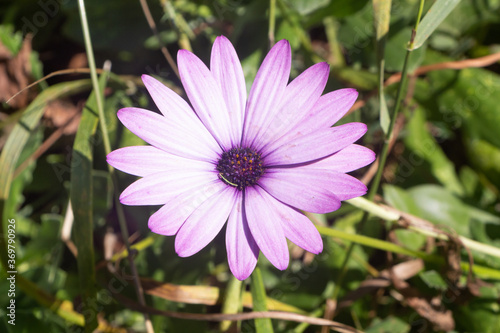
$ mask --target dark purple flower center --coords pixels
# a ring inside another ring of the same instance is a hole
[[[219,171],[219,178],[225,183],[230,186],[236,187],[238,190],[242,190],[246,187],[256,184],[258,180],[264,173],[264,168],[262,165],[261,155],[251,148],[237,147],[223,153],[218,161],[216,169]]]

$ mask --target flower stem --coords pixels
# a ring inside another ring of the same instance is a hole
[[[89,64],[91,80],[95,93],[98,112],[101,125],[100,127],[102,132],[105,151],[107,153],[111,152],[111,147],[105,119],[104,115],[104,111],[103,98],[99,91],[99,86],[94,55],[92,45],[89,29],[85,7],[84,0],[78,0],[80,14],[86,52]]]
[[[387,159],[390,142],[392,138],[394,128],[403,97],[403,93],[406,82],[406,77],[411,49],[407,49],[403,66],[401,80],[398,89],[394,109],[385,138],[381,154],[379,158],[379,163],[377,171],[368,193],[368,199],[371,201],[379,189],[382,173]],[[340,291],[340,287],[347,270],[347,264],[351,256],[355,244],[351,243],[347,249],[343,263],[332,294],[332,300],[336,300]],[[411,35],[409,44],[414,43],[413,42],[423,10],[423,5],[425,0],[420,0],[419,11],[417,17],[417,21]],[[369,214],[365,211],[357,229],[359,233],[363,229],[364,225],[368,219]],[[383,75],[381,71],[378,74]]]
[[[269,17],[269,25],[268,36],[270,43],[270,47],[274,46],[275,42],[275,29],[276,9],[276,0],[270,0]]]
[[[253,304],[253,311],[263,312],[267,311],[266,294],[260,269],[257,266],[251,276],[251,289]],[[273,333],[273,329],[272,324],[270,318],[254,318],[255,326],[255,331],[258,333]]]
[[[430,254],[420,251],[416,251],[408,249],[390,242],[356,234],[352,234],[330,228],[329,227],[317,226],[318,231],[323,235],[338,238],[362,245],[389,252],[419,258],[425,261],[425,262],[437,265],[441,265],[445,264],[445,258],[441,256]],[[485,278],[500,279],[500,270],[478,265],[474,265],[472,268],[473,272]],[[471,268],[469,263],[461,262],[461,268],[467,271]]]
[[[98,111],[100,127],[102,134],[105,152],[108,155],[111,151],[111,147],[104,112],[103,98],[99,92],[99,86],[97,76],[96,66],[89,29],[84,0],[78,0],[79,8],[86,51],[90,69],[91,79],[96,98],[96,102]],[[139,303],[143,306],[145,306],[145,300],[139,280],[136,267],[130,249],[129,236],[123,210],[116,195],[115,196],[115,201],[117,209],[118,218],[122,234],[122,237],[127,249],[129,262],[134,278],[134,282]],[[154,332],[152,324],[148,314],[144,314],[146,330],[149,333]],[[108,165],[115,189],[118,184],[117,178],[112,167]]]
[[[222,313],[228,314],[232,314],[237,313],[240,309],[241,305],[242,287],[242,281],[239,280],[231,274],[230,279],[227,285],[225,293],[222,308]],[[220,324],[220,331],[225,332],[229,330],[231,326],[232,322],[230,321],[222,321]]]

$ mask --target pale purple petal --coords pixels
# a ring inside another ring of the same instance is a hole
[[[330,128],[322,129],[310,134],[301,136],[285,144],[271,152],[266,157],[263,153],[263,157],[267,166],[296,164],[315,160],[328,156],[342,149],[351,144],[363,136],[367,129],[367,125],[360,123],[350,123]]]
[[[181,193],[196,187],[201,183],[209,181],[219,180],[216,172],[198,171],[180,171],[176,172],[162,172],[148,175],[136,181],[127,187],[120,195],[120,203],[128,205],[163,205]]]
[[[358,96],[358,92],[354,89],[350,88],[344,88],[331,92],[320,97],[309,112],[305,113],[304,116],[298,124],[298,129],[305,131],[307,129],[311,132],[318,129],[332,126],[347,113],[355,102]]]
[[[258,138],[259,134],[265,129],[281,105],[286,86],[290,75],[291,59],[291,51],[289,43],[285,40],[281,40],[274,45],[267,55],[258,71],[250,92],[248,100],[244,123],[244,128],[242,144],[247,147],[251,147]]]
[[[328,64],[323,62],[313,65],[292,81],[286,88],[281,106],[278,112],[275,113],[273,118],[266,128],[254,143],[253,147],[258,150],[284,135],[300,121],[304,114],[308,112],[320,97],[326,85],[329,73],[329,68]]]
[[[243,213],[243,201],[242,192],[238,190],[236,202],[229,216],[226,232],[226,244],[229,267],[234,276],[240,280],[246,279],[252,272],[256,265],[259,254],[259,249],[250,231],[246,217]]]
[[[182,129],[186,132],[195,134],[203,137],[205,144],[209,146],[215,152],[219,147],[217,142],[200,120],[187,102],[176,93],[154,78],[143,74],[142,79],[147,89],[158,108],[165,118],[166,121],[177,128]]]
[[[239,138],[233,137],[229,115],[220,86],[216,81],[212,73],[199,58],[192,53],[186,50],[179,50],[177,60],[178,60],[179,72],[183,86],[196,113],[208,130],[215,138],[221,147],[228,151],[234,145],[239,144]]]
[[[224,100],[229,114],[231,130],[233,131],[233,137],[239,143],[241,139],[247,94],[246,89],[245,80],[242,67],[235,50],[230,41],[225,36],[218,36],[215,41],[212,48],[210,69],[215,79],[221,88]]]
[[[212,241],[222,228],[226,221],[235,203],[237,190],[234,188],[225,186],[222,190],[205,201],[191,214],[182,226],[177,234],[175,241],[175,249],[177,254],[182,257],[190,256],[198,252],[205,247],[208,243]]]
[[[352,144],[332,155],[326,158],[313,163],[314,167],[318,169],[333,170],[345,173],[361,168],[373,162],[377,158],[374,152],[367,148],[356,144]]]
[[[342,118],[347,111],[352,107],[358,95],[356,89],[347,88],[337,90],[321,96],[316,102],[312,108],[309,108],[297,116],[294,126],[290,129],[280,138],[271,142],[265,147],[265,151],[271,151],[280,146],[286,143],[294,140],[302,136],[307,135],[321,129],[329,128]]]
[[[269,261],[278,269],[283,270],[287,268],[289,261],[289,253],[285,235],[280,222],[281,217],[278,212],[275,206],[279,203],[276,200],[259,187],[258,186],[245,188],[244,205],[244,209],[248,222],[249,228],[259,248]]]
[[[308,251],[315,254],[319,254],[323,249],[323,243],[320,235],[317,229],[314,225],[304,214],[289,206],[279,202],[274,205],[281,217],[281,223],[286,237],[295,244]]]
[[[336,196],[342,201],[365,195],[367,192],[367,187],[361,181],[350,175],[342,173],[336,173],[329,181],[329,183]]]
[[[329,185],[334,183],[328,178],[328,174],[324,172],[319,172],[302,167],[295,168],[282,168],[270,169],[259,180],[259,185],[275,198],[287,204],[302,210],[315,213],[326,213],[334,211],[341,207],[340,199],[335,191],[336,189]]]
[[[149,218],[148,226],[152,232],[168,236],[175,235],[188,217],[206,200],[219,193],[227,186],[218,179],[203,183],[201,183],[196,187],[181,193],[173,198],[169,201]]]
[[[136,108],[123,108],[118,111],[117,115],[121,122],[132,132],[150,144],[169,153],[183,157],[213,162],[217,161],[220,148],[209,145],[211,138],[209,134],[197,133],[192,131],[186,131],[167,121],[163,116],[147,110]]]
[[[107,155],[107,162],[115,168],[126,173],[142,177],[163,171],[190,170],[210,171],[214,169],[214,165],[208,162],[185,158],[170,154],[153,146],[132,146],[118,149],[112,152]]]

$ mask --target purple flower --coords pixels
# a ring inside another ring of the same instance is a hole
[[[131,131],[151,145],[121,148],[107,155],[108,163],[124,172],[142,177],[124,190],[120,197],[121,203],[128,205],[164,205],[149,218],[148,226],[153,232],[164,235],[176,235],[175,250],[180,257],[192,256],[210,243],[227,222],[226,245],[230,270],[240,280],[247,278],[255,267],[260,250],[274,266],[283,271],[290,261],[286,238],[309,252],[319,254],[323,248],[321,236],[311,221],[301,212],[326,213],[339,209],[341,201],[366,194],[366,186],[347,173],[371,163],[375,157],[373,151],[353,143],[366,132],[366,124],[352,123],[332,127],[352,106],[358,95],[354,89],[341,89],[321,96],[329,76],[329,67],[325,62],[313,65],[288,84],[291,62],[291,50],[287,40],[281,40],[269,51],[258,72],[248,97],[241,65],[235,50],[227,38],[221,36],[216,39],[212,49],[210,69],[190,51],[180,50],[178,56],[180,77],[191,106],[181,97],[152,77],[143,75],[143,82],[162,115],[135,107],[118,110],[118,118]]]

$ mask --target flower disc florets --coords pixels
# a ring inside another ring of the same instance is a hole
[[[223,182],[230,186],[233,186],[242,191],[245,187],[255,185],[264,172],[264,167],[262,166],[261,155],[251,148],[236,147],[228,151],[223,152],[219,160],[216,168],[219,172],[219,176]]]

